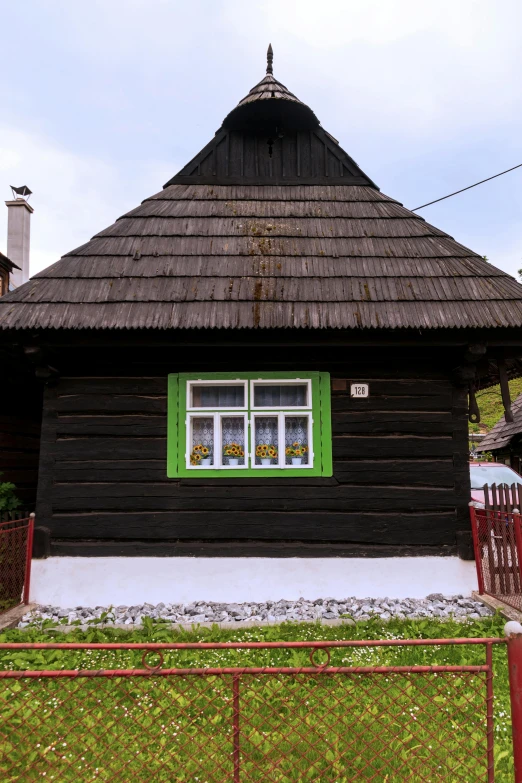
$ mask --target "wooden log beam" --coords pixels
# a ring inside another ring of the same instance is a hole
[[[499,358],[497,362],[499,372],[499,376],[502,399],[505,413],[504,414],[506,422],[511,423],[514,421],[511,407],[511,402],[508,378],[505,361],[504,358]]]

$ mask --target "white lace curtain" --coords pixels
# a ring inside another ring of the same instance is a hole
[[[303,384],[283,384],[279,385],[261,384],[255,384],[253,406],[258,407],[272,407],[276,408],[295,407],[301,407],[307,405],[307,386]],[[192,407],[199,407],[219,409],[243,407],[245,403],[245,389],[243,385],[193,385],[192,390]]]
[[[244,385],[216,385],[214,386],[193,386],[193,407],[218,408],[232,408],[241,407],[245,405],[244,394]]]
[[[276,385],[260,384],[254,386],[254,405],[257,407],[277,407],[281,408],[290,407],[298,407],[306,405],[306,392],[307,388],[305,384],[297,385]]]

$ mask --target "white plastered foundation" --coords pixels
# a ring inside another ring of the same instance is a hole
[[[155,604],[160,603],[189,603],[197,600],[220,602],[262,602],[269,600],[329,597],[422,598],[432,593],[468,595],[477,588],[475,563],[454,557],[353,558],[204,558],[181,557],[51,557],[45,560],[33,560],[30,600],[38,603],[64,607]]]

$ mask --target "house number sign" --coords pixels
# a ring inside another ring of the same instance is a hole
[[[350,396],[353,398],[369,398],[369,384],[359,383],[355,383],[350,385]]]

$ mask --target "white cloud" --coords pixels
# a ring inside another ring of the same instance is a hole
[[[197,5],[201,6],[201,0],[188,4],[179,0],[76,0],[76,2],[60,2],[58,6],[49,2],[47,9],[59,26],[67,29],[67,35],[60,40],[59,45],[74,54],[75,58],[80,56],[106,64],[121,65],[123,61],[136,63],[137,58],[143,58],[145,52],[159,61],[163,56],[172,62],[174,53],[192,46],[191,37],[184,34],[194,23],[194,16],[197,12]],[[214,0],[203,0],[207,13],[196,21],[200,24],[211,14]]]
[[[242,40],[245,51],[259,51],[263,41],[271,40],[275,51],[275,74],[305,102],[313,97],[314,107],[325,125],[333,120],[339,134],[344,128],[359,131],[363,128],[417,137],[421,131],[425,139],[444,132],[448,136],[467,130],[473,132],[513,116],[514,107],[521,107],[520,91],[513,88],[513,74],[522,69],[522,59],[518,32],[522,23],[522,4],[517,0],[497,4],[487,0],[438,0],[432,3],[413,0],[324,0],[319,4],[313,0],[265,0],[249,5],[242,0],[229,0],[223,4],[223,15],[228,25]]]
[[[127,176],[133,176],[130,184],[113,165],[93,156],[83,156],[58,147],[46,138],[0,124],[0,166],[3,181],[16,186],[27,184],[33,192],[30,201],[35,210],[32,216],[30,266],[32,275],[59,259],[62,255],[90,239],[93,235],[112,223],[120,215],[136,206],[147,196],[159,190],[166,179],[174,173],[171,167],[156,161],[136,161]],[[7,238],[7,209],[0,221],[0,250],[6,252]],[[5,199],[10,198],[10,192],[5,188]]]
[[[20,163],[20,155],[16,151],[12,149],[4,148],[0,147],[0,171],[9,173],[11,171]]]
[[[416,0],[324,0],[319,6],[315,0],[262,0],[258,14],[261,19],[267,19],[283,30],[315,48],[330,50],[335,47],[346,46],[360,41],[379,46],[404,39],[424,31],[437,32],[459,47],[470,47],[474,45],[476,32],[480,30],[485,20],[493,19],[494,25],[499,17],[489,0],[439,0],[435,3]],[[241,0],[231,0],[227,10],[238,12]]]
[[[115,173],[111,166],[94,158],[82,157],[56,147],[49,141],[32,134],[5,126],[0,126],[0,157],[4,182],[15,185],[27,184],[33,192],[30,202],[35,211],[32,217],[31,234],[31,274],[35,273],[61,257],[64,253],[85,241],[102,226],[108,222],[107,217],[113,213],[116,190]],[[7,209],[0,224],[0,247],[6,249]]]

